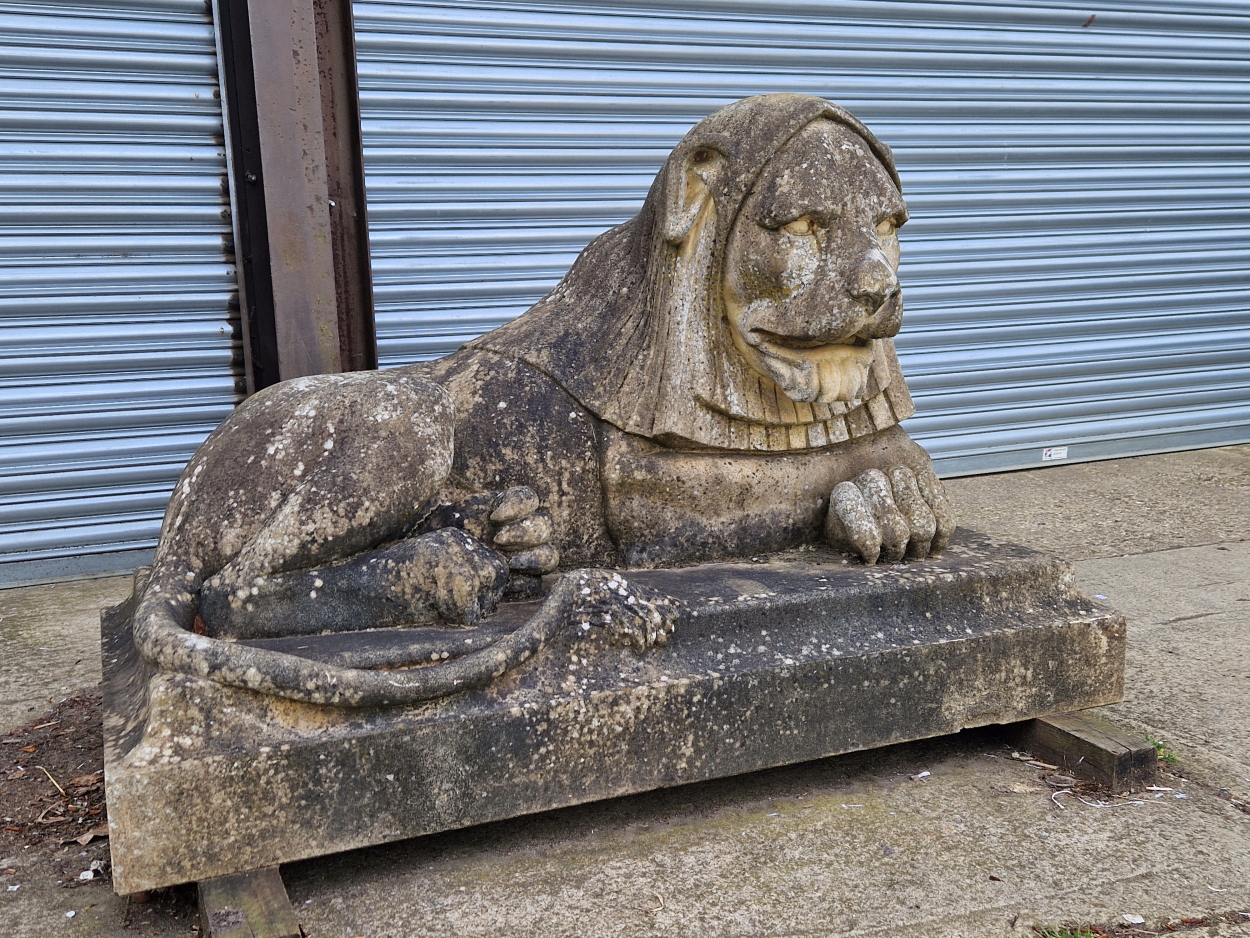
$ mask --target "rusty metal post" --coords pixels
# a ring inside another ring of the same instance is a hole
[[[248,17],[246,0],[215,0],[213,8],[224,122],[235,263],[241,319],[247,394],[279,381],[277,344],[274,330],[273,291],[270,275],[268,232],[262,183],[262,168]]]
[[[237,252],[240,256],[249,391],[297,376],[377,367],[355,61],[350,0],[216,0],[231,144]]]
[[[249,0],[248,6],[269,246],[280,379],[340,371],[338,323],[331,236],[316,31],[312,0]]]
[[[340,352],[343,371],[377,368],[377,356],[362,145],[352,0],[313,0],[317,21],[318,51],[333,257],[337,299]]]

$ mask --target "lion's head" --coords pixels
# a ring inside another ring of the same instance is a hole
[[[889,150],[849,113],[817,97],[785,94],[744,99],[719,110],[695,126],[669,155],[638,216],[592,242],[557,287],[521,318],[473,344],[522,359],[552,376],[593,412],[621,429],[672,445],[774,451],[818,447],[881,430],[912,413],[891,340],[901,324],[897,228],[908,218]]]
[[[805,403],[860,400],[865,392],[873,353],[871,340],[896,335],[901,321],[897,228],[907,216],[904,203],[892,180],[860,136],[844,125],[822,118],[807,125],[785,144],[765,168],[761,181],[746,199],[729,234],[722,271],[721,298],[736,348],[753,368],[773,379],[792,400]]]

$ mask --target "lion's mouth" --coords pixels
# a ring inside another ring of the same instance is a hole
[[[752,329],[750,335],[752,340],[750,344],[767,353],[771,353],[784,358],[805,357],[825,357],[825,355],[845,355],[847,350],[868,349],[871,340],[856,338],[842,342],[830,343],[825,340],[783,335],[762,329]],[[813,356],[812,352],[819,353]]]
[[[874,356],[874,348],[869,340],[857,339],[842,343],[813,342],[805,339],[779,335],[762,330],[752,330],[750,347],[755,355],[756,366],[773,379],[788,397],[797,402],[814,403],[828,403],[860,400],[866,392],[869,372]]]

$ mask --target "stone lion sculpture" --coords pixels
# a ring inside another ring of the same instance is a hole
[[[483,682],[514,664],[569,621],[604,624],[639,650],[666,641],[676,610],[603,568],[638,568],[744,556],[826,541],[871,563],[923,558],[941,552],[955,525],[928,456],[898,425],[913,411],[891,340],[901,326],[897,230],[908,217],[889,149],[845,109],[810,95],[772,94],[736,101],[699,122],[671,152],[637,216],[592,241],[557,287],[522,316],[438,361],[385,371],[295,379],[267,389],[246,400],[198,450],[174,490],[135,631],[144,654],[162,666],[316,702],[362,705],[420,699]],[[514,587],[559,569],[581,568],[559,580],[525,634],[448,664],[411,671],[344,673],[223,639],[428,622],[473,623],[492,610],[512,577]]]

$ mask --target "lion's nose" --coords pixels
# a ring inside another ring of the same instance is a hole
[[[875,312],[888,299],[899,291],[899,284],[893,269],[884,258],[870,255],[860,262],[852,274],[849,293],[859,302],[866,306],[869,312]]]

